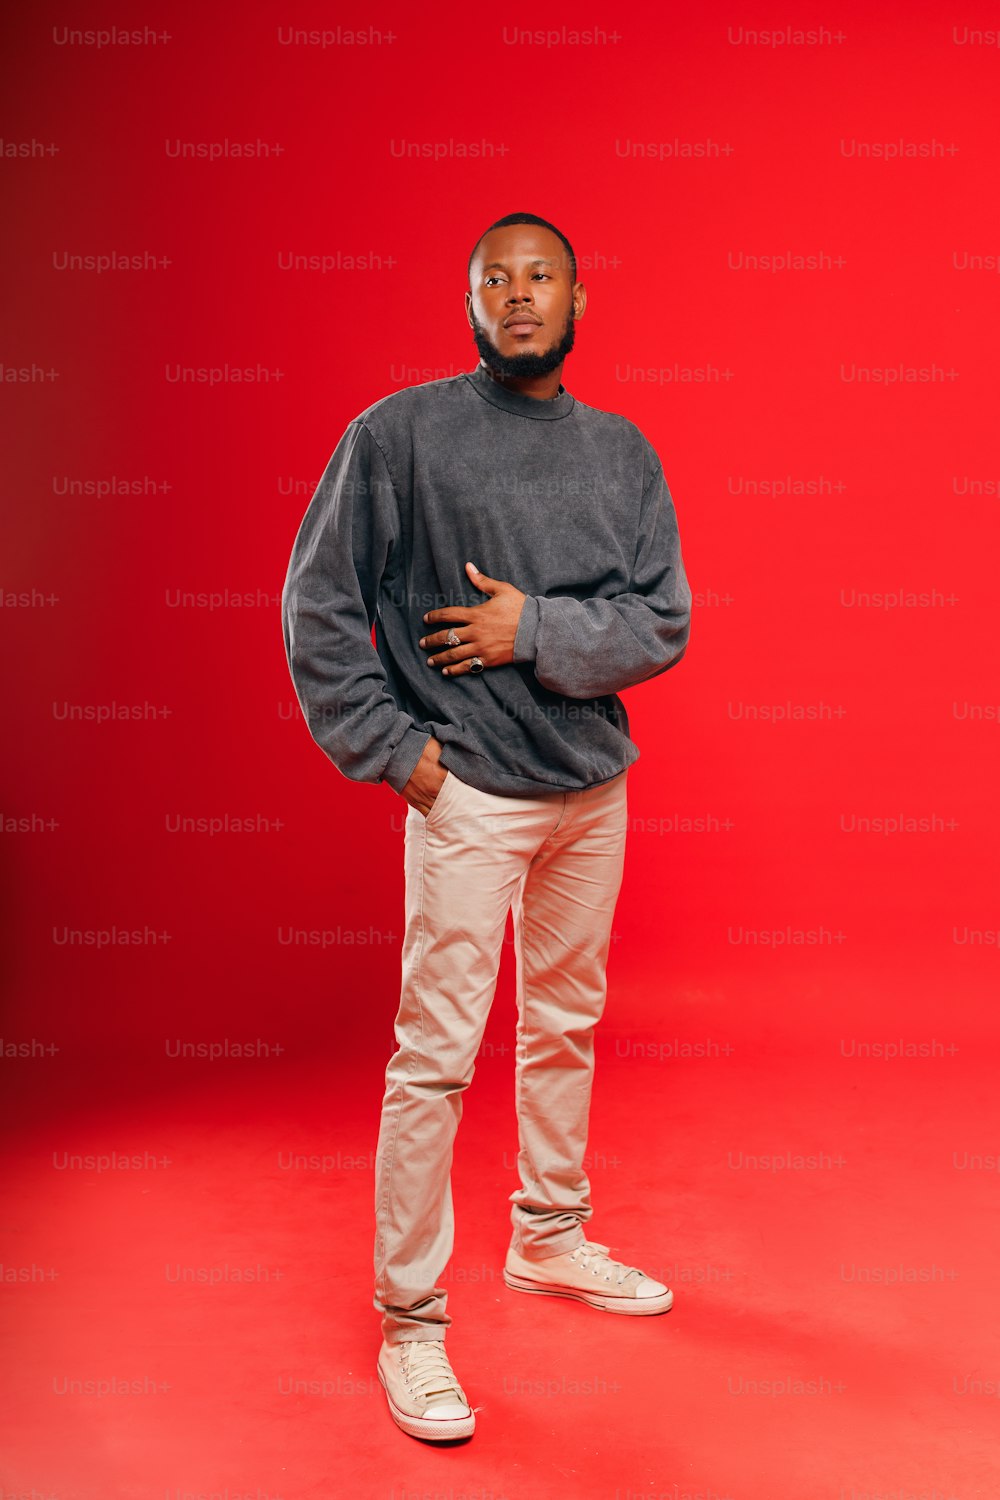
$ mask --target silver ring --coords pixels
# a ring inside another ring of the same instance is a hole
[[[450,629],[446,638],[446,643],[450,648],[461,644],[459,637],[455,629]]]
[[[484,671],[484,664],[481,658],[477,656],[470,658],[469,667],[471,673],[478,673]]]

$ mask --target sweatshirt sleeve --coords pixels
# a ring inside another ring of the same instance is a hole
[[[611,694],[649,679],[676,665],[685,653],[689,638],[692,597],[682,558],[675,508],[659,462],[653,454],[651,472],[642,495],[636,552],[628,591],[611,597],[579,599],[565,596],[528,595],[524,601],[514,641],[513,660],[532,662],[536,678],[544,687],[569,697],[588,698]]]
[[[359,418],[350,423],[328,463],[300,525],[291,554],[281,600],[282,624],[286,655],[295,692],[314,740],[347,778],[369,783],[386,782],[399,793],[404,788],[430,736],[399,708],[388,690],[386,674],[371,638],[381,580],[400,539],[399,507],[385,459],[370,431]]]

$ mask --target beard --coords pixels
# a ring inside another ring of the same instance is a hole
[[[512,356],[505,356],[489,338],[485,330],[474,314],[472,314],[473,338],[480,357],[493,373],[502,377],[531,377],[547,375],[556,369],[573,348],[575,339],[575,320],[570,309],[561,337],[553,346],[543,353],[526,352]]]

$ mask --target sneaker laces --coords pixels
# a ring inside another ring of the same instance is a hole
[[[424,1400],[428,1407],[458,1400],[463,1406],[468,1404],[451,1368],[443,1341],[423,1340],[404,1341],[403,1369],[407,1382],[415,1394]]]
[[[589,1269],[608,1282],[614,1281],[619,1287],[634,1291],[638,1285],[639,1281],[647,1279],[645,1271],[610,1258],[610,1247],[594,1242],[585,1241],[571,1253],[571,1258],[584,1269]]]

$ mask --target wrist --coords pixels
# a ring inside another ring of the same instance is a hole
[[[514,662],[535,660],[537,651],[537,635],[539,619],[539,609],[537,596],[526,595],[523,602],[516,629],[512,651],[512,658]]]

